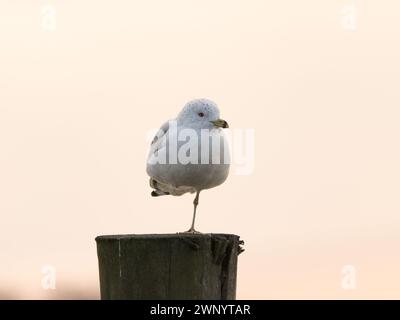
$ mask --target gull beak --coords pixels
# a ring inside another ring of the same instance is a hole
[[[228,123],[224,120],[220,119],[216,119],[218,120],[210,121],[215,127],[222,128],[229,128],[229,127]]]

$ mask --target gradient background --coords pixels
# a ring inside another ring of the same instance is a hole
[[[241,176],[232,174],[223,186],[203,193],[200,202],[197,228],[204,232],[238,233],[245,241],[246,252],[239,259],[238,299],[302,298],[400,298],[400,153],[399,146],[400,89],[400,3],[396,0],[331,1],[309,0],[296,1],[182,0],[154,1],[0,0],[0,298],[99,298],[98,275],[95,236],[102,234],[129,233],[170,233],[187,229],[191,220],[193,196],[152,198],[144,166],[148,145],[146,134],[174,116],[188,100],[202,96],[216,101],[231,128],[255,129],[255,169],[252,174]],[[57,270],[57,290],[42,290],[42,265],[52,264]],[[51,31],[42,28],[42,9],[48,3],[56,8],[56,29]],[[351,264],[356,270],[355,290],[342,289],[342,267]],[[344,29],[342,8],[353,4],[357,10],[356,30]]]

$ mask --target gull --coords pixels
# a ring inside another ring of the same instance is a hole
[[[229,145],[225,134],[222,129],[229,127],[227,122],[221,119],[218,107],[213,101],[206,99],[195,99],[186,104],[176,118],[168,121],[162,125],[151,143],[150,150],[148,155],[146,171],[150,178],[150,185],[154,190],[150,193],[154,197],[165,195],[180,196],[186,193],[196,193],[193,203],[194,207],[191,228],[185,232],[192,233],[200,233],[195,228],[196,210],[199,203],[199,196],[201,191],[221,185],[228,177],[230,164]]]

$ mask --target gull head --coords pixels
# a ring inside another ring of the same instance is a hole
[[[179,114],[177,118],[177,123],[182,126],[195,129],[198,128],[202,129],[225,128],[229,128],[228,123],[224,120],[220,119],[220,113],[217,105],[213,101],[206,99],[196,99],[187,103]]]

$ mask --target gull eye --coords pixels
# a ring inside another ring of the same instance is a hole
[[[204,117],[204,113],[203,112],[199,112],[198,115],[200,117]]]

